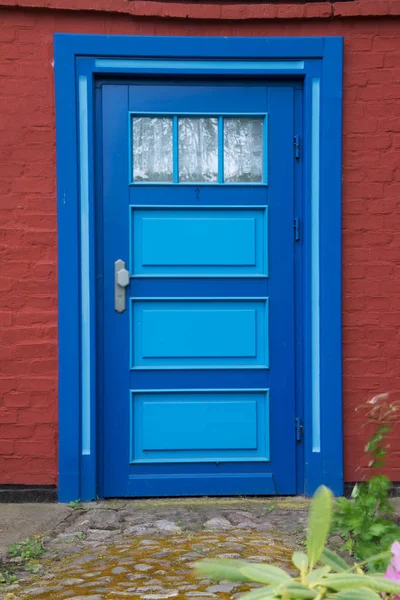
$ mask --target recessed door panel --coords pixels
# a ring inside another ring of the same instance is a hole
[[[164,208],[132,208],[131,262],[133,267],[132,276],[148,276],[184,277],[267,276],[268,262],[268,234],[267,207],[248,207],[237,209],[230,207],[200,208],[188,207],[184,208],[172,207]]]
[[[132,368],[172,368],[176,369],[189,368],[234,368],[239,366],[246,368],[268,366],[268,333],[267,329],[268,317],[268,300],[234,300],[180,299],[176,300],[157,299],[132,301],[131,333],[132,339]]]
[[[209,390],[201,392],[185,391],[172,392],[132,392],[131,401],[131,463],[144,462],[212,462],[245,461],[252,460],[267,461],[269,453],[269,420],[268,391],[229,391]]]

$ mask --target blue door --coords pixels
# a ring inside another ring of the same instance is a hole
[[[296,492],[294,325],[294,167],[293,144],[294,86],[256,81],[163,80],[104,82],[99,87],[100,139],[102,171],[98,217],[102,250],[99,265],[99,343],[103,349],[99,379],[103,411],[101,435],[103,483],[101,493],[105,496],[144,496],[260,494],[292,494]]]

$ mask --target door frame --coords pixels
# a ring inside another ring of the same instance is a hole
[[[311,495],[319,484],[324,483],[338,495],[343,491],[341,251],[341,219],[342,71],[343,39],[339,37],[281,38],[155,37],[55,34],[56,145],[57,149],[59,341],[59,470],[58,485],[59,501],[92,500],[99,494],[98,447],[99,380],[97,376],[96,286],[95,151],[95,80],[100,77],[135,75],[211,75],[295,79],[303,81],[303,135],[299,145],[303,159],[301,195],[304,205],[300,220],[301,236],[296,264],[302,264],[301,282],[297,280],[296,323],[296,357],[299,426],[304,427],[303,443],[298,445],[298,494]]]

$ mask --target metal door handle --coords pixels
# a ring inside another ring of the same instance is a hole
[[[115,311],[118,313],[123,313],[126,309],[126,289],[130,283],[130,276],[129,272],[126,268],[126,263],[121,259],[117,259],[114,264],[114,299]]]

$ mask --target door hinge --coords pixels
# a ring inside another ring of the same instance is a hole
[[[300,159],[300,137],[297,133],[294,137],[294,145],[295,159],[298,160]]]
[[[295,217],[294,220],[294,229],[295,241],[300,241],[300,221],[299,217]]]
[[[296,441],[300,442],[302,440],[303,432],[303,427],[302,420],[298,417],[296,417],[295,420],[296,437]]]

